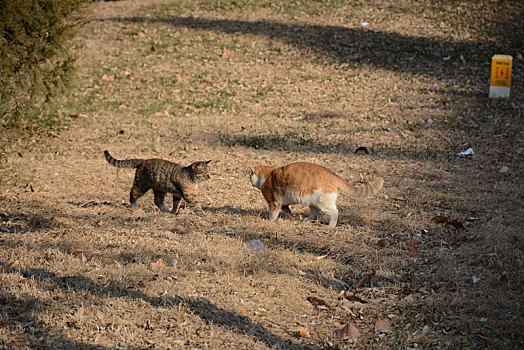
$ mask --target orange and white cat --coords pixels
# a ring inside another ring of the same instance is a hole
[[[276,220],[280,211],[290,212],[289,205],[298,204],[309,206],[311,212],[305,222],[310,222],[316,219],[320,212],[326,213],[330,218],[329,227],[336,226],[338,219],[338,210],[336,204],[339,189],[355,198],[366,198],[374,195],[383,187],[383,180],[380,176],[371,183],[363,186],[352,186],[341,177],[321,166],[315,164],[303,162],[297,162],[280,167],[266,166],[256,166],[250,168],[250,177],[252,185],[261,191],[268,204],[269,210],[269,216],[271,220]]]

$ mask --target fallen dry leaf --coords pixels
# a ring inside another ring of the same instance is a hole
[[[491,341],[492,339],[493,338],[489,335],[485,333],[473,332],[469,334],[480,338],[486,340]]]
[[[225,48],[224,48],[222,53],[221,58],[225,59],[229,58],[229,54],[227,49]]]
[[[365,301],[359,297],[354,295],[347,295],[349,296],[345,296],[343,297],[349,301],[356,301],[362,303],[367,303],[367,301]]]
[[[24,284],[29,283],[30,281],[30,280],[25,278],[21,278],[19,281],[19,283]]]
[[[341,329],[337,330],[334,331],[334,337],[338,338],[343,340],[348,339],[358,340],[361,334],[357,327],[352,323],[350,323]]]
[[[378,245],[383,248],[385,248],[391,245],[390,244],[390,243],[388,239],[382,239],[378,241]]]
[[[165,267],[166,266],[161,258],[159,258],[157,262],[152,265],[152,270],[155,271]]]
[[[354,288],[359,288],[361,287],[371,279],[371,277],[375,275],[375,270],[372,270],[372,272],[367,274],[367,275],[363,277],[360,281],[355,284]]]
[[[302,326],[297,329],[297,335],[302,338],[309,339],[311,337],[310,333],[308,329]]]
[[[106,82],[113,82],[115,77],[114,75],[108,75],[104,74],[102,77],[102,81],[103,80]]]
[[[392,331],[392,328],[390,324],[386,321],[380,318],[378,318],[375,324],[375,331],[378,332],[388,332]]]
[[[420,240],[415,239],[411,239],[404,242],[407,246],[414,246],[418,245],[422,243]]]
[[[178,75],[176,77],[177,81],[178,81],[184,84],[188,84],[190,82],[190,78],[185,77]]]
[[[364,303],[357,301],[351,301],[344,299],[342,302],[342,303],[341,307],[346,310],[354,309],[355,310],[359,310],[364,309],[367,305]]]
[[[408,252],[409,257],[417,257],[420,253],[420,251],[418,247],[413,248],[411,251]]]
[[[336,303],[334,299],[317,297],[318,296],[310,296],[306,299],[310,302],[314,304],[317,304],[326,306],[331,307]]]
[[[198,112],[202,110],[199,108],[197,108],[193,106],[187,105],[183,105],[183,107],[194,112]]]
[[[450,225],[454,227],[457,231],[459,233],[463,232],[465,229],[465,227],[462,222],[461,222],[457,220],[451,220],[446,222],[446,225]]]
[[[449,215],[443,214],[444,215],[435,216],[430,220],[436,223],[443,223],[448,221],[449,219]]]
[[[152,113],[152,117],[165,117],[169,116],[169,114],[167,110],[165,110],[163,111],[154,113],[153,115]]]

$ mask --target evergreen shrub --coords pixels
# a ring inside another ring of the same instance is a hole
[[[82,10],[88,0],[0,0],[0,127],[5,128],[17,127],[35,118],[50,99],[64,88],[71,75],[75,59],[70,49],[70,40],[74,34],[75,27],[83,21]]]

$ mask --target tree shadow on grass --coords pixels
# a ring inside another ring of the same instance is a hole
[[[46,331],[44,327],[33,320],[29,315],[33,314],[39,310],[43,303],[39,298],[31,297],[20,298],[5,292],[0,294],[0,311],[2,315],[7,315],[8,319],[3,321],[1,327],[8,329],[21,327],[24,332],[25,346],[36,349],[50,348],[48,340],[52,338],[55,345],[60,344],[60,349],[81,349],[100,350],[109,349],[103,346],[88,344],[70,339],[58,334],[54,334]],[[0,346],[6,346],[8,348],[22,347],[18,340],[0,340]],[[14,271],[5,268],[5,266],[0,265],[8,273]]]
[[[99,298],[120,298],[124,297],[143,301],[154,307],[186,307],[208,324],[213,325],[236,332],[241,335],[250,337],[269,346],[278,343],[289,349],[316,349],[316,346],[304,346],[289,340],[285,340],[274,334],[263,326],[242,315],[218,307],[205,298],[184,298],[177,296],[168,296],[150,297],[140,292],[127,289],[114,284],[104,284],[96,282],[84,276],[74,275],[60,276],[44,269],[15,269],[0,263],[1,268],[7,273],[20,273],[26,278],[49,283],[67,292],[86,292]],[[23,301],[21,305],[24,309],[31,308],[35,301],[28,301],[27,305]],[[89,347],[85,344],[78,344],[82,347]],[[95,350],[101,347],[90,347]]]
[[[234,207],[230,205],[225,205],[221,207],[219,207],[203,206],[203,210],[206,212],[217,213],[221,213],[233,215],[246,216],[261,216],[263,211],[262,209],[258,210],[252,209],[243,209]]]
[[[163,18],[132,17],[128,18],[113,18],[109,21],[140,23],[162,23],[174,26],[232,34],[245,34],[263,36],[288,43],[315,55],[322,55],[344,64],[355,65],[369,65],[379,68],[406,73],[428,75],[451,81],[459,82],[478,77],[483,79],[487,76],[490,66],[490,57],[502,49],[496,45],[473,42],[457,42],[440,39],[409,36],[376,30],[347,28],[340,26],[304,25],[265,21],[251,21],[189,17],[167,17]],[[468,64],[464,65],[461,60],[465,60]],[[443,57],[451,57],[447,61]]]
[[[367,149],[357,152],[359,149],[357,142],[336,141],[328,141],[322,138],[316,139],[312,137],[297,136],[295,135],[286,136],[270,134],[254,135],[247,135],[221,134],[220,138],[220,142],[229,147],[233,147],[238,146],[248,148],[291,153],[337,154],[349,157],[370,157],[378,159],[398,159],[400,158],[417,160],[426,159],[437,159],[443,157],[447,159],[450,155],[448,150],[440,148],[429,148],[421,150],[414,149],[407,145],[403,149],[400,145],[396,147],[386,147],[378,146],[373,150]],[[335,133],[345,136],[363,132],[370,132],[372,133],[384,131],[379,127],[371,129],[359,128],[348,130],[342,130]]]

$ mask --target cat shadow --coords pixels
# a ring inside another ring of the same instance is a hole
[[[221,213],[233,215],[246,216],[250,216],[259,217],[265,220],[269,220],[269,214],[267,208],[255,209],[243,209],[234,207],[229,205],[227,205],[220,207],[203,207],[203,211],[208,211],[212,213]],[[279,214],[279,219],[287,220],[292,219],[300,220],[301,221],[307,218],[307,213],[305,214],[301,212],[294,212],[290,213],[282,211]]]
[[[202,207],[203,210],[212,213],[221,213],[233,215],[246,216],[259,216],[263,215],[262,212],[264,210],[246,209],[248,210],[234,207],[230,205],[225,205],[221,207]]]
[[[103,206],[109,206],[115,208],[119,206],[108,201],[104,201],[100,202],[99,201],[89,200],[91,201],[82,202],[72,201],[68,201],[67,203],[73,206],[79,207],[82,208],[87,208],[99,206],[105,205]]]

